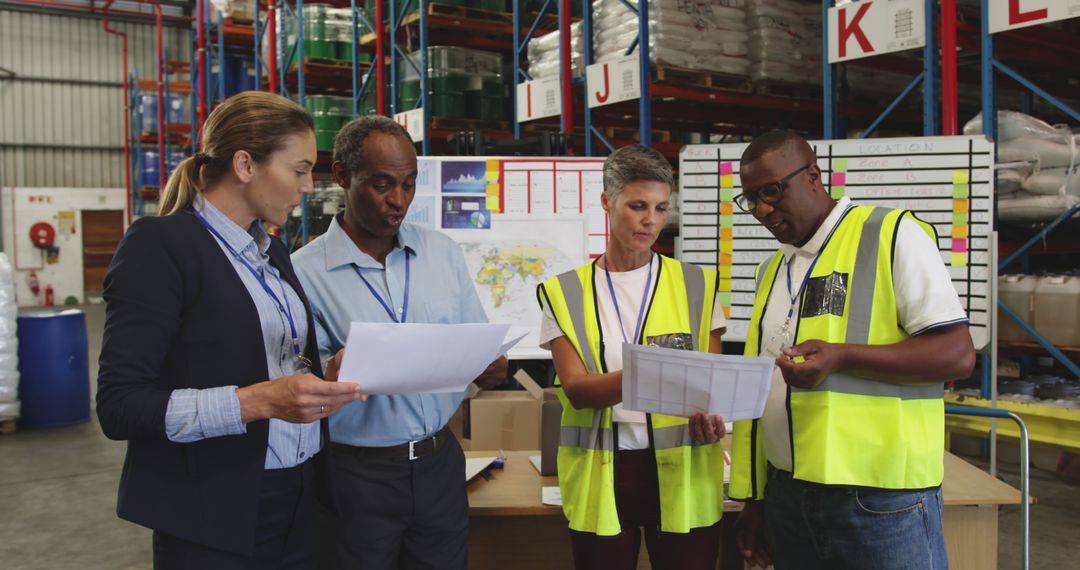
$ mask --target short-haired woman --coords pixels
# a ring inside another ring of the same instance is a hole
[[[636,144],[616,150],[605,162],[602,205],[610,220],[610,235],[606,253],[593,262],[556,277],[538,287],[544,314],[540,340],[552,353],[563,410],[558,458],[558,472],[564,511],[568,519],[576,568],[635,569],[643,531],[653,568],[714,569],[717,563],[720,519],[722,514],[724,455],[719,439],[725,434],[722,417],[697,414],[688,419],[626,410],[622,406],[622,343],[652,345],[705,352],[718,352],[725,323],[722,308],[716,303],[717,273],[651,252],[669,212],[673,181],[671,165],[657,151]]]

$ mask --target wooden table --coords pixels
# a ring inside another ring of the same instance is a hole
[[[470,569],[573,569],[566,519],[560,507],[541,504],[541,487],[557,485],[557,477],[541,477],[528,460],[530,455],[539,455],[538,451],[506,452],[505,469],[491,471],[492,481],[477,476],[468,486],[470,509]],[[1021,503],[1018,491],[950,453],[946,453],[943,492],[945,507],[945,534],[950,566],[953,570],[977,569],[982,570],[997,568],[997,512],[1000,505]],[[718,567],[724,570],[742,568],[741,560],[734,546],[734,523],[742,503],[726,500],[722,530],[721,561]],[[639,569],[650,568],[647,556],[643,551],[639,559]],[[496,453],[471,451],[468,456],[490,456]]]

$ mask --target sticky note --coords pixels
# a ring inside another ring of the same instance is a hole
[[[953,208],[954,214],[959,213],[968,213],[968,202],[965,200],[957,200],[953,199]]]
[[[486,209],[487,209],[493,213],[501,213],[501,206],[500,201],[498,195],[486,195],[485,205]]]
[[[958,184],[953,186],[953,199],[966,199],[970,196],[969,190],[969,186],[965,184]]]
[[[716,295],[722,306],[730,306],[732,302],[732,294],[729,292],[720,292]]]
[[[487,195],[499,195],[502,187],[498,184],[487,184],[485,190]]]
[[[719,221],[721,228],[733,228],[734,217],[730,215],[721,216]]]
[[[727,254],[733,253],[733,242],[729,240],[730,241],[720,241],[719,248],[721,253],[729,253]]]
[[[968,227],[965,225],[961,226],[953,226],[952,229],[951,237],[955,239],[966,239],[968,236]]]
[[[722,309],[726,320],[730,320],[731,318],[731,307],[726,305],[722,305]]]
[[[733,240],[733,229],[729,227],[725,228],[726,227],[721,227],[720,232],[720,240]]]
[[[500,160],[486,160],[486,180],[498,180],[498,177],[500,169]]]
[[[720,188],[734,188],[734,178],[732,174],[728,174],[726,175],[720,175]]]
[[[724,188],[720,190],[720,200],[723,201],[730,202],[734,200],[734,190],[731,188]]]
[[[725,203],[720,203],[720,212],[721,216],[730,216],[734,214],[734,204],[729,202]]]
[[[955,253],[967,252],[968,243],[966,239],[952,239],[952,251]]]
[[[962,225],[966,226],[968,223],[968,219],[969,217],[967,213],[954,213],[953,220],[953,224],[958,226]]]
[[[733,163],[729,162],[721,162],[719,165],[719,173],[722,175],[733,175]]]
[[[843,197],[845,193],[845,186],[832,186],[830,189],[830,196],[835,199],[838,199]]]
[[[835,159],[832,164],[832,168],[833,172],[847,172],[848,168],[848,159]]]
[[[955,251],[952,255],[952,261],[951,266],[956,267],[963,267],[967,265],[967,253],[955,253]]]
[[[836,172],[834,171],[831,175],[830,179],[832,186],[840,186],[842,187],[846,185],[846,172]]]
[[[953,170],[953,184],[955,185],[968,184],[969,180],[969,174],[967,170]]]
[[[729,253],[722,253],[719,257],[719,261],[720,265],[731,265],[733,261],[733,256]]]
[[[727,279],[731,279],[732,275],[732,267],[729,265],[723,265],[718,268],[718,273],[720,278]]]
[[[731,279],[724,279],[722,278],[718,280],[718,287],[719,291],[724,292],[729,292],[732,290],[731,285]],[[726,298],[730,299],[730,293]],[[729,302],[726,304],[730,304],[730,300]]]

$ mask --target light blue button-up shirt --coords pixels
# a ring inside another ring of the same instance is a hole
[[[246,426],[241,422],[240,405],[236,393],[237,385],[213,388],[174,390],[171,394],[165,417],[167,437],[173,442],[192,442],[207,438],[246,433]],[[282,303],[287,303],[303,352],[307,334],[307,313],[299,297],[269,261],[270,238],[257,221],[247,231],[230,219],[208,201],[199,199],[195,207],[203,217],[250,266],[261,274]],[[215,239],[244,284],[258,311],[270,379],[309,372],[298,360],[292,346],[292,335],[287,316],[246,267],[232,254],[221,240]],[[319,423],[296,424],[277,419],[270,419],[268,445],[264,467],[268,469],[288,468],[301,464],[321,449]]]
[[[385,267],[359,249],[341,227],[338,215],[331,223],[326,233],[293,254],[293,264],[310,304],[316,328],[320,356],[324,362],[344,347],[351,322],[394,322],[357,273],[357,268],[397,316],[404,307],[406,254],[410,256],[411,272],[407,323],[483,323],[487,320],[459,245],[443,234],[405,223],[399,230],[396,246],[387,257]],[[365,447],[386,447],[432,436],[447,423],[463,399],[463,392],[409,395],[373,395],[365,402],[351,402],[330,417],[331,441]]]

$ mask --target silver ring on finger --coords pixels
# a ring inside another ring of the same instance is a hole
[[[320,405],[320,413],[325,413],[325,405]]]

